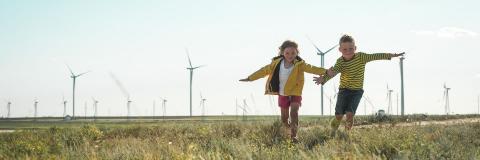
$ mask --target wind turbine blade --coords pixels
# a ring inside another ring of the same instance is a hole
[[[79,77],[87,73],[91,72],[92,71],[89,71],[82,73],[76,76],[77,77]]]
[[[202,67],[206,67],[206,65],[201,65],[193,68],[194,69],[201,68]]]
[[[334,46],[325,52],[324,54],[326,54],[338,46],[338,44]]]
[[[315,47],[318,53],[317,52],[318,55],[325,54],[325,53],[320,50],[313,42],[308,35],[306,35],[308,40],[309,40],[311,44]]]
[[[190,68],[193,68],[190,57],[189,56],[189,52],[187,48],[185,48],[187,56],[189,62]]]
[[[65,64],[69,70],[72,76],[75,76],[72,70],[68,64]]]
[[[128,92],[123,85],[115,75],[111,72],[109,74],[116,84],[120,89],[124,95],[128,100],[129,102],[130,100],[130,96]]]

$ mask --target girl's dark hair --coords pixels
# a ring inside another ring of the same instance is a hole
[[[286,42],[285,40],[279,48],[279,51],[278,56],[277,56],[272,59],[277,59],[284,56],[282,54],[286,48],[291,47],[295,48],[295,49],[298,55],[299,51],[298,48],[298,44],[295,42],[290,40],[286,40]],[[298,56],[297,54],[297,59],[299,60],[303,60]]]
[[[339,41],[339,44],[348,42],[355,43],[355,42],[352,36],[346,34],[342,36]]]

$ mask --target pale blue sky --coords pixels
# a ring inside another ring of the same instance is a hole
[[[133,115],[151,115],[154,98],[159,108],[159,96],[168,98],[167,115],[188,115],[188,77],[185,47],[189,48],[194,65],[206,64],[207,67],[196,70],[194,76],[194,114],[200,114],[199,101],[200,91],[207,99],[207,114],[234,114],[234,98],[249,100],[251,114],[279,114],[277,107],[269,105],[269,96],[263,95],[265,79],[249,83],[238,83],[238,79],[243,78],[269,62],[270,58],[277,54],[277,47],[286,39],[294,40],[300,44],[300,54],[309,64],[320,65],[319,58],[305,36],[310,36],[320,48],[326,49],[337,43],[340,36],[346,32],[356,38],[358,51],[369,52],[407,52],[405,63],[406,113],[443,114],[442,94],[444,81],[451,89],[451,110],[455,113],[473,113],[477,111],[477,97],[480,93],[480,66],[476,60],[480,58],[478,51],[480,21],[479,2],[473,1],[309,1],[119,1],[38,1],[28,0],[14,1],[0,0],[0,98],[12,100],[12,117],[33,116],[33,99],[39,98],[39,116],[57,116],[63,114],[62,95],[71,102],[71,80],[64,63],[69,63],[75,72],[93,71],[78,79],[77,102],[77,114],[84,115],[84,103],[87,102],[88,116],[93,113],[91,97],[99,99],[99,115],[126,115],[125,99],[108,74],[111,70],[123,83],[133,98]],[[395,90],[399,90],[399,75],[398,58],[391,61],[379,61],[368,64],[365,79],[365,94],[372,99],[376,109],[385,108],[387,83]],[[320,114],[320,87],[310,82],[313,76],[307,73],[300,115]],[[326,65],[330,67],[341,54],[337,50],[326,55]],[[325,85],[326,95],[332,95],[334,84],[338,85],[338,77]],[[0,102],[0,116],[6,116],[6,102]],[[325,100],[325,113],[330,114],[328,99]],[[357,112],[364,115],[363,101]],[[366,112],[371,113],[372,109],[369,105]],[[157,109],[157,116],[162,113]]]

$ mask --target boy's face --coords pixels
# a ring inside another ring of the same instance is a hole
[[[289,47],[285,48],[285,49],[283,53],[284,56],[286,61],[289,62],[293,62],[293,61],[296,57],[298,53],[297,52],[296,48],[292,47]]]
[[[356,49],[355,43],[351,42],[344,42],[340,44],[339,50],[342,54],[343,57],[347,59],[348,59],[352,58],[355,53]]]

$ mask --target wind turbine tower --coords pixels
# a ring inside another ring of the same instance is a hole
[[[401,86],[401,115],[404,116],[405,107],[404,104],[404,81],[403,66],[403,62],[405,58],[406,57],[402,56],[400,58],[400,70]]]
[[[449,99],[449,90],[452,88],[447,87],[445,83],[444,84],[444,92],[445,108],[445,112],[447,116],[450,112]]]

